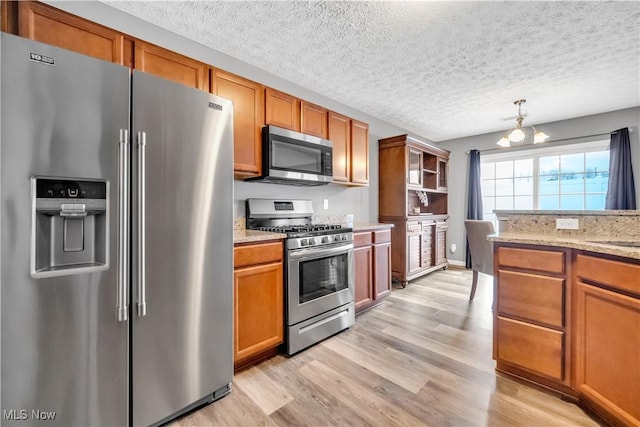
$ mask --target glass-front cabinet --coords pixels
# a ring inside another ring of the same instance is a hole
[[[411,148],[408,148],[408,174],[407,183],[410,185],[422,187],[422,177],[423,173],[422,160],[422,152]]]
[[[449,155],[448,151],[406,135],[402,135],[379,140],[379,222],[384,223],[393,223],[392,236],[392,276],[404,286],[410,280],[439,268],[446,268],[448,264],[446,246],[447,233],[448,203],[447,172]],[[404,164],[406,169],[399,168],[398,164]]]

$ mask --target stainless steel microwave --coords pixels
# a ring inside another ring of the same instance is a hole
[[[295,185],[324,185],[333,181],[333,143],[329,140],[270,125],[263,127],[262,134],[262,176],[248,179],[248,180]]]

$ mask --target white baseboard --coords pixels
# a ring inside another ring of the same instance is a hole
[[[464,261],[452,260],[448,260],[448,263],[453,266],[462,267],[464,268],[466,263]]]

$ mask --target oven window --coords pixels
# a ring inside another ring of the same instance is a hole
[[[339,255],[302,262],[299,265],[299,300],[300,304],[343,290],[348,288],[348,254]]]
[[[322,150],[318,148],[307,147],[299,144],[284,142],[272,139],[272,167],[309,173],[318,174],[322,172]]]

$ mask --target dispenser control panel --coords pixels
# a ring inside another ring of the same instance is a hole
[[[44,179],[37,179],[36,184],[36,198],[53,198],[102,199],[106,199],[106,182],[96,181],[70,180]]]

